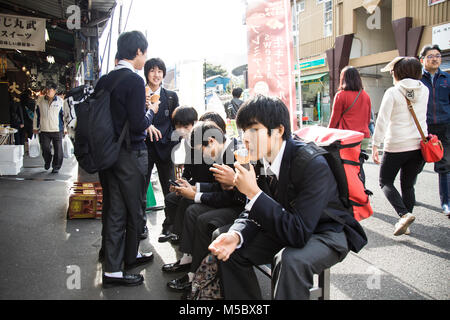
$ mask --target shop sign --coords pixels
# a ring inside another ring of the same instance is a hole
[[[296,106],[295,78],[292,73],[295,63],[293,47],[292,22],[290,4],[290,0],[260,0],[258,1],[249,1],[247,10],[246,21],[248,37],[248,80],[251,96],[259,94],[278,97],[283,101],[290,111],[292,128],[296,129],[296,121],[294,121]]]
[[[0,14],[0,48],[36,51],[45,51],[45,34],[46,20],[41,18]]]
[[[307,62],[301,63],[300,64],[300,70],[308,70],[316,68],[325,67],[326,65],[325,58],[323,58],[321,59],[315,60]]]
[[[93,53],[87,53],[85,57],[84,70],[84,79],[92,81],[95,80],[94,71]]]
[[[432,43],[435,44],[439,45],[440,49],[442,50],[446,50],[450,49],[450,23],[448,23],[443,25],[437,26],[432,28]]]
[[[431,6],[437,4],[442,3],[448,0],[428,0],[428,6]]]

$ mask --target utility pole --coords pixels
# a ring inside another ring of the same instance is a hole
[[[204,59],[204,92],[205,106],[205,110],[206,112],[207,104],[207,94],[206,90],[207,92],[206,85],[206,59]]]
[[[119,21],[118,26],[118,33],[120,36],[122,29],[121,31],[122,20],[122,16],[123,4],[121,0],[119,1],[120,5]]]
[[[110,34],[108,48],[109,46],[108,51],[107,65],[107,69],[106,73],[110,72],[109,71],[110,52],[111,48],[111,43],[113,28],[113,20],[114,18],[115,8],[112,13],[111,19]]]

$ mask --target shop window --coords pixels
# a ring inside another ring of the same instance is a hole
[[[331,0],[329,0],[324,2],[324,37],[327,37],[332,36],[333,19],[333,15],[332,8],[333,8]]]
[[[299,0],[301,1],[297,1],[297,14],[301,13],[301,12],[305,11],[305,0]]]

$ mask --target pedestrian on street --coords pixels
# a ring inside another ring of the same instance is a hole
[[[242,88],[236,88],[232,90],[232,94],[233,98],[224,105],[226,117],[229,119],[235,119],[238,111],[243,102],[240,98],[243,92]]]
[[[428,87],[430,93],[428,102],[427,117],[428,132],[437,136],[442,143],[444,150],[444,156],[441,161],[435,163],[434,170],[439,176],[439,189],[441,205],[444,214],[450,217],[450,202],[449,198],[450,182],[450,75],[440,69],[441,61],[442,63],[441,50],[438,45],[426,45],[422,50],[420,55],[423,66],[423,76],[421,81]]]
[[[410,233],[408,227],[414,222],[415,218],[412,214],[415,203],[415,192],[414,188],[418,175],[422,170],[425,163],[421,153],[420,146],[421,137],[408,107],[407,99],[411,102],[423,132],[427,135],[426,113],[428,100],[428,89],[420,80],[422,76],[422,68],[419,60],[413,57],[397,57],[380,71],[384,72],[389,71],[393,75],[394,86],[388,89],[383,97],[374,132],[372,152],[373,159],[376,164],[380,164],[378,150],[384,141],[384,152],[381,164],[379,179],[380,186],[386,197],[397,213],[400,218],[394,229],[394,236]],[[400,171],[400,177],[401,195],[394,185],[395,178]]]
[[[63,136],[66,132],[64,125],[63,100],[56,94],[57,86],[55,83],[48,83],[45,96],[38,97],[35,112],[33,119],[33,133],[38,134],[45,164],[44,165],[45,170],[48,170],[52,166],[52,173],[58,173],[63,163],[63,155],[62,140]],[[53,157],[51,151],[51,145],[52,143],[54,152]]]
[[[329,125],[329,128],[333,128],[347,130],[352,130],[360,132],[364,134],[364,138],[361,145],[362,151],[367,149],[370,137],[369,125],[371,120],[371,101],[369,95],[364,91],[360,75],[357,69],[351,66],[347,66],[341,71],[340,78],[340,86],[334,100],[332,112]]]
[[[103,287],[107,287],[119,285],[126,286],[134,286],[142,284],[145,278],[140,274],[133,274],[123,272],[149,262],[154,258],[152,252],[142,253],[138,252],[143,219],[142,206],[147,170],[147,148],[145,144],[146,131],[152,123],[154,116],[158,111],[158,103],[146,103],[144,80],[135,71],[143,69],[146,58],[148,44],[144,35],[138,31],[121,33],[117,43],[120,60],[114,70],[99,80],[95,89],[96,92],[113,87],[111,94],[110,108],[115,135],[117,140],[124,128],[128,128],[116,162],[110,169],[100,171],[102,187],[104,191],[104,207],[102,220],[104,224],[102,229],[104,257],[103,275],[102,280]]]
[[[159,108],[159,112],[156,114],[152,124],[148,130],[148,134],[146,141],[148,152],[148,173],[146,177],[146,191],[150,184],[153,168],[156,164],[159,180],[164,196],[169,195],[169,180],[175,181],[175,171],[171,156],[172,149],[177,143],[177,141],[172,141],[172,134],[175,128],[172,118],[173,113],[179,105],[177,94],[173,91],[168,90],[162,87],[163,80],[166,75],[166,67],[163,61],[159,58],[152,58],[145,63],[144,69],[147,85],[146,89],[147,99],[154,95],[158,95],[160,103]],[[144,228],[142,232],[142,238],[146,238],[148,234],[148,229],[146,225],[146,199],[144,198],[143,206],[144,214]]]

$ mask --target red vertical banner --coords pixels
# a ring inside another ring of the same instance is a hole
[[[293,46],[292,23],[291,9],[289,0],[249,0],[246,19],[248,38],[248,82],[251,96],[258,94],[277,97],[283,101],[289,110],[291,119],[291,126],[293,130],[298,130],[296,116],[296,103],[295,80],[293,73],[295,60]]]

